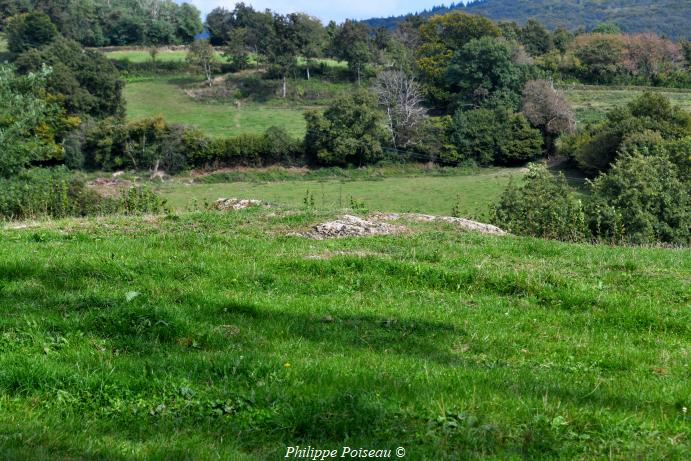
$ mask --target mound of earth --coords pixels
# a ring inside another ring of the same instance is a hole
[[[228,199],[224,198],[220,198],[214,203],[214,208],[221,211],[238,210],[254,207],[262,206],[264,204],[261,200],[244,199],[230,198]]]
[[[354,237],[398,234],[408,230],[404,226],[396,225],[375,221],[370,221],[354,216],[346,215],[337,220],[323,223],[314,226],[313,230],[299,235],[312,239],[321,240],[331,238]]]
[[[462,218],[447,216],[437,216],[411,213],[397,214],[399,213],[373,214],[374,219],[386,221],[394,221],[402,219],[406,220],[428,222],[444,222],[456,225],[468,231],[479,232],[484,234],[497,235],[507,235],[508,233],[499,227]]]

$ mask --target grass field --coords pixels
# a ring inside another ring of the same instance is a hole
[[[148,50],[123,50],[121,51],[111,51],[104,53],[109,59],[118,60],[128,60],[135,63],[151,62],[151,56]],[[162,49],[157,56],[157,61],[162,62],[180,62],[185,61],[187,54],[187,50],[170,50]],[[216,55],[216,59],[222,63],[225,59],[221,54],[217,52]]]
[[[185,180],[176,180],[160,186],[159,191],[168,201],[170,206],[176,209],[187,209],[197,204],[211,203],[222,197],[251,198],[294,207],[302,205],[307,192],[314,196],[316,207],[323,210],[349,208],[351,198],[364,204],[369,210],[411,212],[450,215],[454,207],[466,218],[487,219],[491,207],[505,189],[511,177],[518,179],[523,175],[523,169],[495,169],[471,170],[465,174],[444,176],[392,177],[350,180],[331,179],[296,181],[277,181],[263,182],[243,181],[213,184],[187,184]]]
[[[109,59],[116,60],[128,60],[135,63],[151,62],[151,56],[148,49],[124,49],[126,50],[108,51],[104,53]],[[173,50],[162,48],[157,56],[158,62],[181,62],[185,60],[188,54],[186,50]],[[312,65],[318,65],[323,63],[331,67],[346,68],[348,63],[331,59],[318,59],[312,61]],[[222,52],[216,51],[216,59],[220,62],[228,62],[228,58],[224,57]],[[303,58],[298,58],[298,65],[305,65],[307,61]],[[250,54],[250,63],[256,63],[256,57]]]
[[[317,241],[287,235],[333,216],[301,212],[249,210],[233,214],[199,213],[154,217],[59,221],[0,232],[0,453],[5,460],[218,460],[283,459],[287,446],[310,446],[321,449],[360,448],[406,450],[406,459],[684,459],[691,449],[689,354],[691,350],[691,252],[683,250],[580,246],[524,238],[480,236],[442,225],[409,223],[412,232],[398,236]]]
[[[197,101],[185,94],[181,85],[190,84],[190,78],[159,78],[146,81],[127,83],[124,92],[127,103],[127,114],[129,119],[137,119],[146,117],[163,116],[167,122],[196,126],[209,135],[219,137],[226,137],[246,133],[262,133],[272,126],[282,127],[295,137],[304,135],[306,125],[303,115],[307,107],[282,105],[278,102],[269,102],[265,103],[251,102],[244,103],[240,106],[228,103],[206,103]]]
[[[644,92],[641,90],[617,90],[603,89],[599,86],[586,89],[565,90],[565,92],[568,100],[574,109],[579,123],[597,122],[605,118],[606,112],[618,106],[622,106],[639,97]],[[688,111],[691,111],[691,90],[684,92],[671,92],[660,89],[655,91],[660,93],[671,99],[672,103]]]

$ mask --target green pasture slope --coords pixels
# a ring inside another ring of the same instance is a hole
[[[425,174],[421,171],[392,171],[389,177],[386,168],[371,168],[372,176],[364,178],[357,178],[358,170],[340,170],[346,173],[353,171],[354,178],[334,178],[326,175],[322,178],[300,181],[291,178],[284,181],[271,179],[271,169],[266,174],[266,181],[249,179],[241,172],[220,173],[209,176],[218,180],[213,183],[204,183],[204,178],[200,178],[191,184],[185,178],[173,180],[157,187],[157,191],[166,198],[171,208],[183,210],[213,202],[221,197],[251,198],[291,207],[301,206],[308,192],[314,199],[316,207],[325,211],[349,207],[352,199],[372,211],[417,212],[431,214],[450,215],[454,208],[465,217],[488,220],[489,211],[506,188],[511,178],[518,180],[525,173],[523,168],[452,169],[439,170]],[[262,176],[249,171],[248,176]]]
[[[282,127],[295,137],[304,137],[306,126],[303,113],[309,109],[322,107],[330,102],[333,97],[348,90],[349,84],[323,82],[315,78],[310,81],[298,80],[289,82],[289,91],[293,94],[307,93],[308,97],[301,98],[297,96],[286,101],[267,90],[257,90],[265,93],[231,101],[209,102],[196,100],[185,93],[186,89],[199,87],[199,78],[182,75],[176,77],[164,76],[154,77],[126,83],[124,94],[127,104],[127,117],[132,120],[148,117],[163,116],[167,122],[195,126],[211,136],[224,137],[250,133],[263,133],[271,126]],[[243,77],[230,77],[238,80]]]
[[[0,460],[280,460],[288,447],[406,449],[406,459],[685,459],[691,449],[689,354],[691,350],[691,253],[687,250],[572,245],[526,238],[485,236],[463,232],[447,225],[405,223],[410,231],[402,235],[317,241],[289,235],[336,215],[274,209],[225,213],[185,213],[165,216],[56,221],[0,230]]]

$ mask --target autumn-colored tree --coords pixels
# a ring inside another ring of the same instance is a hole
[[[648,80],[666,70],[671,70],[682,65],[683,56],[681,46],[669,40],[660,37],[652,33],[640,33],[642,34],[628,35],[624,36],[624,42],[625,46],[622,61],[623,67],[634,75],[640,75],[646,77]]]
[[[534,80],[526,83],[523,91],[522,112],[533,126],[540,129],[545,139],[548,150],[553,151],[555,138],[562,133],[575,131],[576,125],[576,119],[574,113],[565,97],[563,92],[555,89],[551,81],[541,80]]]

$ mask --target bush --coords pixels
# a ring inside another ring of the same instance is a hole
[[[367,164],[376,162],[383,154],[382,141],[385,137],[382,115],[378,108],[378,102],[373,95],[365,91],[359,91],[354,94],[341,97],[336,99],[323,114],[316,111],[307,112],[305,116],[307,123],[307,133],[305,137],[305,152],[308,161],[314,164],[329,166],[346,166],[350,164],[361,166]]]
[[[583,206],[562,175],[555,177],[542,165],[531,165],[522,186],[518,187],[512,182],[502,196],[498,204],[495,208],[493,222],[508,231],[516,234],[574,242],[584,241],[589,237]]]
[[[513,113],[506,109],[500,108],[495,110],[485,109],[477,109],[465,112],[459,111],[454,118],[452,139],[462,159],[474,160],[481,165],[499,164],[504,165],[517,165],[541,156],[543,140],[540,131],[532,128],[522,114]]]
[[[677,167],[672,163],[667,155],[643,155],[639,151],[619,158],[608,173],[602,174],[592,183],[591,190],[592,197],[587,207],[588,223],[593,233],[604,240],[617,243],[626,242],[641,244],[660,242],[683,244],[688,244],[690,239],[691,213],[689,198],[691,191],[688,180],[685,184],[679,178]]]
[[[89,188],[83,176],[73,174],[61,167],[52,169],[44,168],[29,169],[10,179],[0,179],[0,218],[11,219],[22,219],[42,217],[64,218],[119,213],[129,214],[144,213],[157,213],[163,211],[165,203],[160,197],[146,187],[132,188],[124,192],[120,198],[106,198]]]

